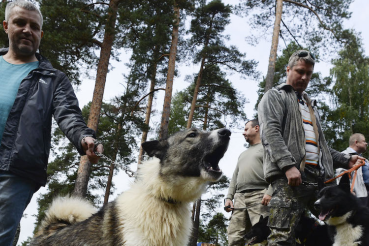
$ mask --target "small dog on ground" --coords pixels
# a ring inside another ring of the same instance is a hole
[[[329,237],[326,225],[320,225],[316,219],[302,215],[295,231],[296,242],[297,241],[296,245],[315,246],[329,246],[333,244]],[[267,245],[267,239],[271,232],[268,226],[268,221],[269,217],[265,217],[261,216],[259,222],[254,225],[251,229],[245,236],[246,241],[246,245],[254,245],[259,243],[263,245]]]
[[[261,216],[258,223],[255,224],[251,229],[244,237],[246,240],[246,245],[254,245],[259,243],[266,244],[267,237],[269,236],[271,232],[268,226],[267,227],[269,216],[265,217]]]
[[[48,211],[39,231],[30,245],[47,246],[45,245],[56,246],[66,245],[73,246],[81,245],[98,246],[116,245],[133,246],[182,246],[187,244],[192,226],[190,218],[190,203],[200,197],[209,182],[214,182],[220,179],[222,172],[217,165],[227,149],[231,133],[228,129],[217,130],[210,132],[204,132],[193,128],[177,133],[165,140],[144,142],[142,147],[153,159],[143,163],[139,170],[137,178],[129,190],[119,195],[117,199],[96,212],[94,207],[86,201],[75,198],[59,198],[54,200]]]
[[[362,205],[358,198],[355,197],[350,191],[350,182],[348,174],[345,174],[340,180],[339,185],[330,186],[321,190],[319,194],[319,198],[315,203],[315,205],[321,212],[318,218],[329,225],[328,230],[331,237],[334,243],[334,246],[344,246],[362,245],[364,246],[369,245],[369,208]]]

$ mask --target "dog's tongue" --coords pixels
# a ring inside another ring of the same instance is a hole
[[[320,213],[319,215],[319,220],[324,221],[329,212],[325,213],[326,214]]]

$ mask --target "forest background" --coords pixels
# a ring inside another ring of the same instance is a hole
[[[340,151],[347,147],[347,139],[352,131],[362,130],[368,140],[369,136],[368,111],[369,74],[368,66],[369,32],[366,28],[369,22],[369,3],[365,0],[354,0],[349,7],[351,18],[343,20],[343,29],[352,29],[351,46],[340,43],[328,43],[312,48],[319,60],[315,67],[316,76],[312,83],[312,94],[320,101],[322,116],[325,123],[326,135],[331,145]],[[247,53],[244,59],[250,62],[249,70],[254,69],[253,73],[240,73],[215,67],[213,78],[204,72],[204,81],[214,79],[219,81],[218,87],[232,87],[235,92],[237,104],[229,107],[229,112],[214,113],[208,121],[207,129],[223,126],[230,128],[232,133],[229,149],[220,163],[221,168],[227,178],[231,179],[239,154],[247,148],[242,133],[245,120],[253,118],[256,112],[255,107],[263,91],[263,82],[267,72],[274,20],[256,28],[252,28],[253,15],[261,16],[266,10],[255,8],[242,17],[234,12],[229,15],[229,21],[221,35],[230,37],[222,39],[226,47],[234,45],[241,53]],[[115,45],[107,76],[99,127],[102,140],[109,143],[106,147],[106,154],[112,157],[114,152],[108,149],[115,146],[109,136],[118,133],[110,130],[119,120],[116,116],[125,114],[120,112],[122,105],[130,105],[149,92],[148,84],[140,83],[144,80],[138,72],[148,66],[135,66],[134,61],[139,60],[133,52],[138,46],[132,39]],[[52,174],[49,182],[52,192],[49,186],[41,188],[34,196],[26,211],[21,223],[21,232],[18,245],[27,240],[33,234],[36,222],[40,217],[38,202],[46,206],[53,195],[71,190],[75,174],[79,158],[60,133],[56,129],[53,140],[53,153],[50,157],[50,172],[56,171],[57,175]],[[182,116],[188,112],[195,81],[200,68],[201,55],[194,53],[188,42],[187,49],[179,45],[176,64],[176,75],[174,79],[171,122],[177,123],[170,125],[171,131],[185,127],[187,116]],[[126,166],[135,171],[137,167],[137,159],[142,131],[147,129],[143,124],[147,98],[145,97],[125,122],[130,122],[119,126],[127,130],[124,144],[117,148],[120,154],[117,160],[120,164],[114,169],[113,186],[108,199],[110,201],[129,187],[129,183],[133,181],[121,168]],[[222,207],[222,197],[227,191],[227,179],[224,184],[217,187],[204,196],[205,206],[202,210],[199,238],[222,245],[226,245],[224,226],[229,215],[224,213]],[[77,60],[64,60],[64,68],[68,71],[87,121],[95,83],[96,69],[95,59],[87,59],[83,61]],[[289,35],[289,31],[282,27],[282,33],[278,47],[278,59],[276,65],[275,83],[283,82],[286,60],[293,50],[299,47],[295,40],[305,47],[308,43],[303,37],[306,33],[303,24],[300,28],[291,26],[297,23],[286,23],[296,35],[296,40]],[[99,207],[103,205],[109,162],[101,161],[90,180],[87,196]],[[158,138],[165,91],[159,90],[154,93],[153,112],[149,126],[148,139]],[[195,16],[194,12],[188,12],[187,16],[182,15],[180,30],[180,42],[191,39],[195,34],[182,32],[191,29],[191,21]],[[62,13],[49,9],[51,16],[44,13],[46,19],[64,22],[66,28],[72,19],[54,18]],[[199,112],[194,117],[193,125],[203,129],[204,122],[203,118],[204,112]],[[218,230],[221,235],[211,231],[209,224],[214,222],[218,217],[223,227]],[[158,80],[164,82],[167,70],[164,65],[168,60],[163,60]],[[92,52],[96,58],[101,52],[88,46],[79,52]],[[233,0],[226,0],[222,2],[236,7],[241,1]],[[133,99],[129,93],[135,90],[141,90],[140,96]],[[54,167],[63,166],[66,162],[74,164],[61,171]],[[83,34],[82,30],[70,30],[71,35]],[[67,37],[58,36],[53,32],[54,42]],[[224,100],[232,100],[231,95],[223,93]],[[206,102],[205,97],[199,93],[199,102]],[[133,33],[123,33],[128,37]],[[164,88],[163,83],[156,88]],[[133,88],[139,83],[141,88]],[[332,1],[336,2],[351,2],[349,1]],[[273,14],[273,6],[269,10]]]

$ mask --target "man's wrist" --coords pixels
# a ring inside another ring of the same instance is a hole
[[[286,166],[282,168],[282,171],[285,173],[292,168],[296,166],[294,165],[288,165],[290,166]]]

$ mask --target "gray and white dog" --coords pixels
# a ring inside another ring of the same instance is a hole
[[[220,179],[222,172],[217,165],[227,149],[231,133],[228,129],[223,129],[205,132],[192,128],[177,133],[165,140],[144,142],[142,147],[152,159],[142,164],[139,170],[137,180],[132,184],[130,189],[118,196],[116,200],[103,207],[97,213],[93,206],[86,201],[76,198],[58,198],[54,200],[47,212],[40,229],[30,245],[53,245],[57,246],[66,245],[74,246],[81,245],[92,245],[157,246],[182,246],[187,244],[192,226],[190,218],[190,203],[200,197],[209,182],[214,182]]]

